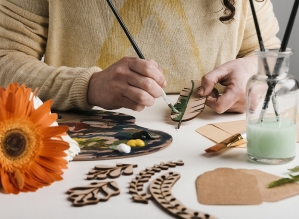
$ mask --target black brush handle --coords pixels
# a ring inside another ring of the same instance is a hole
[[[137,45],[127,28],[123,22],[121,18],[113,5],[110,0],[107,0],[107,2],[111,9],[118,21],[121,26],[127,37],[131,43],[139,58],[144,59],[145,59],[143,55]]]

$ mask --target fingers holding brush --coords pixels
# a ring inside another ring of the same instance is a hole
[[[158,85],[163,88],[164,87],[167,85],[163,72],[163,70],[158,66],[157,62],[153,60],[149,60],[141,59],[133,57],[130,57],[129,68],[133,71],[139,74],[144,77],[149,78],[150,78],[158,84],[156,85]]]
[[[167,85],[163,73],[157,64],[157,63],[151,60],[145,60],[133,57],[126,57],[113,64],[103,71],[94,73],[90,80],[87,95],[89,105],[99,106],[108,109],[116,109],[124,107],[137,111],[141,111],[144,107],[153,105],[155,98],[161,97],[162,91],[161,86]]]

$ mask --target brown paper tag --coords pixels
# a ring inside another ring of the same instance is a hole
[[[256,177],[254,175],[244,172],[228,168],[220,168],[213,171],[207,172],[199,176],[196,180],[196,184],[198,201],[202,204],[215,205],[251,205],[258,204],[262,203],[262,198],[258,186]]]
[[[260,190],[263,201],[268,202],[275,202],[289,197],[294,196],[299,194],[299,184],[295,183],[290,183],[276,187],[272,188],[267,188],[267,186],[270,182],[275,181],[281,178],[281,177],[267,173],[257,170],[245,170],[241,169],[243,172],[254,175],[257,178],[259,190]]]
[[[273,181],[280,179],[281,177],[257,170],[236,169],[226,168],[219,168],[212,171],[207,172],[197,177],[196,181],[196,185],[198,201],[202,204],[213,205],[248,205],[259,204],[263,201],[268,202],[276,202],[299,194],[299,183],[290,183],[272,188],[267,188],[268,184]]]

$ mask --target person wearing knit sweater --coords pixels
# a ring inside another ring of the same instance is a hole
[[[123,107],[138,111],[153,104],[155,99],[161,96],[161,86],[167,94],[179,93],[184,86],[192,80],[202,80],[202,88],[198,94],[202,96],[208,96],[206,104],[218,113],[229,112],[245,112],[245,90],[247,79],[257,72],[257,60],[253,53],[259,46],[248,0],[120,0],[112,2],[147,60],[139,59],[105,0],[90,0],[86,1],[70,0],[0,0],[0,86],[6,86],[10,83],[17,82],[33,89],[38,88],[38,97],[43,100],[53,99],[53,108],[59,110],[79,109],[87,110],[96,105],[106,109],[115,109]],[[280,40],[276,37],[279,27],[270,0],[258,1],[254,2],[265,47],[270,48],[279,48]],[[223,94],[218,97],[209,94],[215,86]]]

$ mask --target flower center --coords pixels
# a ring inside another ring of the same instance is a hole
[[[9,130],[5,135],[3,141],[3,151],[7,156],[12,158],[15,159],[23,155],[26,150],[28,140],[25,133],[24,134],[21,130],[15,129],[13,130]]]
[[[29,167],[35,160],[39,155],[40,152],[43,147],[43,137],[41,133],[39,128],[35,126],[35,125],[30,119],[26,118],[11,118],[0,123],[0,169],[4,170],[8,172],[14,172],[16,168],[22,171]]]

